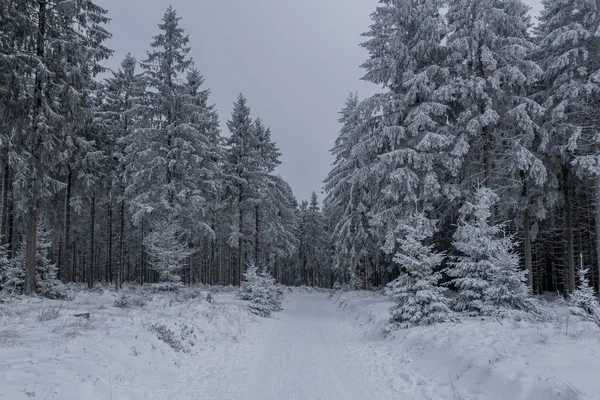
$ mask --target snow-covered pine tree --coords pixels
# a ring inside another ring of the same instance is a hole
[[[370,104],[359,103],[357,95],[351,94],[341,112],[339,121],[342,126],[334,148],[331,151],[335,158],[334,165],[324,182],[327,195],[325,202],[329,212],[328,217],[331,230],[331,242],[334,248],[333,253],[332,267],[340,280],[347,282],[354,277],[353,287],[360,281],[359,273],[363,273],[363,280],[359,286],[365,287],[369,277],[370,262],[379,252],[371,234],[368,219],[370,205],[369,187],[373,184],[368,178],[367,172],[374,155],[365,150],[365,146],[359,147],[363,142],[366,135],[373,133],[370,117],[373,111]]]
[[[452,305],[455,310],[490,315],[510,309],[533,311],[535,307],[526,284],[525,271],[520,270],[518,255],[513,251],[515,244],[513,238],[504,234],[504,226],[500,224],[491,224],[492,208],[500,198],[488,187],[480,187],[475,192],[473,201],[466,201],[459,211],[460,215],[458,227],[454,235],[453,247],[461,253],[451,263],[451,267],[445,271],[452,279],[451,284],[455,286],[459,292]]]
[[[252,120],[250,116],[250,109],[244,96],[240,94],[235,102],[231,117],[227,122],[227,125],[231,135],[227,140],[226,155],[226,172],[230,178],[228,185],[230,195],[228,200],[238,217],[237,226],[232,227],[229,239],[229,244],[233,247],[237,247],[237,279],[233,278],[237,283],[241,282],[244,268],[245,258],[245,214],[248,210],[246,199],[248,195],[247,191],[246,168],[251,163],[247,162],[247,157],[252,157]]]
[[[24,270],[22,265],[16,265],[13,259],[9,259],[6,245],[0,245],[0,296],[2,292],[11,295],[15,293],[20,293],[22,289],[22,285],[24,277]]]
[[[492,220],[517,220],[523,231],[525,264],[532,277],[532,227],[538,218],[542,218],[547,210],[543,207],[554,199],[553,192],[547,187],[548,173],[543,158],[547,143],[546,131],[538,124],[545,110],[529,96],[542,74],[542,68],[531,58],[536,46],[530,32],[532,26],[528,6],[521,0],[452,0],[447,3],[448,33],[446,43],[449,52],[446,63],[452,77],[445,89],[449,95],[446,103],[451,111],[451,123],[456,136],[453,145],[453,175],[457,177],[456,194],[462,197],[468,196],[471,185],[481,183],[493,189],[502,200],[493,211]]]
[[[451,93],[445,85],[450,74],[444,64],[447,48],[442,41],[447,29],[441,10],[444,2],[427,0],[383,0],[371,17],[373,21],[369,31],[363,35],[369,39],[362,45],[369,51],[369,59],[362,65],[366,70],[365,80],[383,86],[386,92],[371,97],[362,103],[370,110],[363,115],[370,124],[352,154],[361,158],[361,171],[354,174],[356,180],[365,183],[361,189],[363,199],[360,203],[368,217],[369,232],[377,246],[383,250],[391,268],[391,259],[398,246],[397,228],[418,209],[423,211],[442,210],[438,203],[446,182],[451,183],[447,178],[449,161],[448,149],[453,141],[453,131],[446,126],[449,119],[447,102],[451,99]]]
[[[51,238],[51,232],[48,227],[48,223],[45,219],[41,219],[38,227],[37,244],[36,248],[37,256],[36,274],[37,292],[42,296],[53,299],[58,299],[66,297],[65,289],[61,282],[57,279],[57,265],[49,260],[52,245]]]
[[[600,253],[600,161],[598,157],[600,147],[599,143],[600,67],[600,55],[598,51],[598,27],[600,23],[600,5],[597,1],[577,0],[545,0],[538,29],[541,39],[539,47],[539,59],[544,71],[544,80],[539,95],[548,111],[545,127],[548,132],[548,147],[549,159],[547,163],[553,166],[556,175],[562,176],[565,217],[565,231],[567,251],[567,289],[572,292],[575,288],[575,261],[573,235],[576,225],[572,218],[569,178],[571,165],[575,165],[575,172],[594,189],[596,198],[594,214],[596,230],[595,251]],[[600,268],[600,258],[597,258],[596,269]]]
[[[537,312],[538,308],[535,301],[531,296],[531,289],[527,283],[527,277],[528,271],[521,268],[519,260],[519,255],[516,250],[517,244],[511,235],[497,238],[497,244],[496,249],[490,257],[492,267],[488,274],[490,278],[490,284],[483,294],[484,306],[482,312],[487,315],[501,315],[510,310],[518,310],[533,313]]]
[[[102,44],[110,35],[103,27],[108,22],[107,11],[90,1],[67,2],[63,0],[51,0],[45,1],[27,0],[27,18],[22,19],[22,32],[28,32],[30,45],[35,41],[35,46],[24,45],[18,50],[20,58],[27,60],[29,70],[22,72],[32,78],[23,89],[28,90],[30,125],[20,131],[19,146],[19,155],[23,163],[15,177],[15,188],[19,199],[27,210],[27,242],[29,246],[26,255],[26,276],[25,293],[34,293],[36,289],[36,257],[38,210],[41,200],[58,191],[64,185],[55,178],[58,168],[69,154],[70,138],[80,136],[79,126],[87,124],[91,118],[90,109],[91,105],[90,98],[95,85],[94,76],[103,70],[100,63],[112,53]]]
[[[291,188],[288,183],[278,176],[269,175],[269,187],[264,202],[269,205],[263,213],[260,222],[260,236],[262,252],[265,265],[271,269],[276,280],[283,282],[287,266],[293,265],[296,260],[292,258],[297,252],[299,244],[297,233],[299,222],[296,212],[296,202]]]
[[[432,237],[437,230],[436,221],[431,220],[421,213],[411,216],[406,224],[399,226],[399,233],[405,236],[399,240],[399,249],[394,258],[394,262],[400,266],[400,276],[386,287],[386,293],[398,304],[392,308],[390,323],[390,329],[403,328],[453,321],[452,312],[448,306],[449,300],[444,296],[445,288],[438,286],[441,276],[439,268],[445,257],[444,253],[435,252],[432,245],[423,244],[425,240]]]
[[[50,253],[52,244],[50,238],[51,232],[47,227],[47,220],[40,218],[36,238],[38,242],[36,248],[36,292],[42,296],[53,299],[60,299],[66,297],[65,288],[57,278],[57,266],[49,260]],[[25,238],[17,250],[14,258],[10,259],[5,271],[5,289],[14,292],[20,293],[25,290],[25,272],[26,252],[29,247]]]
[[[594,293],[593,288],[589,285],[589,281],[588,277],[589,269],[585,269],[581,266],[578,270],[578,277],[579,279],[578,284],[574,292],[569,295],[568,302],[571,308],[571,313],[588,319],[600,325],[600,303]]]
[[[316,192],[312,192],[310,202],[304,201],[299,210],[300,217],[299,254],[299,262],[300,284],[310,286],[320,286],[325,279],[322,273],[327,262],[328,242],[325,236],[323,215],[320,209]]]
[[[255,145],[255,160],[252,162],[256,165],[253,172],[251,167],[247,178],[249,191],[248,201],[254,208],[254,245],[253,258],[255,263],[264,265],[264,253],[261,239],[263,227],[262,219],[269,218],[269,214],[275,210],[264,200],[274,198],[272,191],[277,191],[277,188],[272,185],[273,182],[271,174],[280,163],[279,158],[281,154],[275,143],[271,139],[271,130],[265,126],[259,117],[254,121],[253,128],[253,137]]]
[[[127,223],[125,202],[126,176],[127,170],[134,167],[128,163],[132,157],[131,153],[135,148],[135,143],[131,141],[134,136],[134,128],[139,119],[140,113],[139,109],[144,95],[146,82],[141,75],[136,72],[137,61],[129,52],[121,62],[121,68],[105,80],[103,93],[104,101],[98,118],[109,133],[112,140],[109,150],[112,154],[112,170],[111,183],[116,189],[115,197],[118,204],[118,251],[116,263],[118,267],[114,269],[110,258],[108,265],[109,281],[115,280],[116,287],[120,288],[125,262],[125,227]],[[63,255],[63,268],[67,268],[69,259],[68,254],[69,233],[66,227]],[[65,208],[67,212],[69,208],[66,204]]]
[[[187,172],[196,168],[202,159],[197,152],[205,146],[203,138],[194,125],[187,124],[190,104],[186,104],[186,88],[184,79],[192,64],[192,59],[187,57],[190,50],[188,37],[179,25],[180,19],[173,7],[168,7],[159,25],[160,33],[154,37],[146,59],[140,64],[144,70],[147,88],[142,106],[139,107],[141,115],[133,135],[128,141],[127,151],[130,156],[130,170],[126,195],[132,196],[131,210],[136,223],[142,220],[145,214],[173,213],[175,217],[202,202],[202,196],[198,188],[198,182],[194,175]]]
[[[232,135],[227,139],[225,154],[225,170],[228,177],[227,201],[238,216],[237,227],[232,227],[229,243],[237,247],[237,278],[241,279],[246,261],[264,258],[260,241],[261,235],[261,219],[268,218],[267,214],[272,211],[268,207],[264,207],[264,199],[272,197],[268,192],[273,190],[271,174],[279,163],[280,154],[276,145],[271,140],[270,130],[264,125],[260,119],[253,121],[250,115],[250,109],[244,96],[240,94],[235,103],[231,118],[226,123]],[[251,238],[255,239],[253,249],[246,245]],[[246,220],[253,221],[253,227],[249,227]]]
[[[190,255],[194,254],[183,237],[183,230],[175,215],[171,214],[166,214],[154,222],[152,232],[145,237],[144,244],[144,248],[150,257],[149,263],[152,269],[157,272],[161,282],[179,282],[181,278],[178,273],[188,265]]]
[[[244,278],[240,285],[240,290],[239,294],[241,299],[250,301],[250,311],[262,317],[266,317],[270,316],[272,312],[281,310],[281,303],[282,293],[269,273],[265,268],[259,268],[252,262],[244,273]]]

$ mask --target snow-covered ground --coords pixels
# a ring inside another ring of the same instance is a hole
[[[401,387],[412,382],[414,391],[401,398],[412,399],[549,400],[553,399],[578,400],[600,399],[600,329],[594,324],[581,321],[570,315],[566,307],[551,303],[542,309],[549,322],[520,321],[473,318],[463,318],[462,323],[437,325],[397,331],[387,337],[382,334],[392,303],[378,292],[347,292],[334,295],[333,299],[341,308],[346,317],[354,320],[356,326],[361,327],[366,349],[376,355],[373,367],[388,385]]]
[[[391,304],[379,293],[353,292],[332,294],[320,291],[296,290],[287,292],[283,310],[270,318],[259,318],[251,315],[232,289],[187,288],[179,294],[126,289],[132,304],[126,308],[114,307],[115,293],[76,291],[73,301],[54,301],[25,298],[0,305],[0,399],[27,399],[31,398],[71,400],[122,399],[158,400],[177,399],[296,400],[363,399],[367,400],[488,399],[582,399],[600,399],[600,330],[595,326],[577,321],[559,307],[546,309],[556,317],[550,324],[473,319],[459,323],[399,331],[389,338],[382,335]],[[90,319],[72,315],[90,312]],[[213,302],[209,303],[205,297],[210,289]]]

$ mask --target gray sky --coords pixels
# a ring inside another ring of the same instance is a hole
[[[358,91],[362,98],[375,92],[375,87],[360,80],[364,72],[358,67],[366,60],[367,54],[359,45],[362,41],[360,34],[366,31],[370,23],[369,15],[376,8],[377,0],[164,0],[97,0],[97,4],[107,8],[112,21],[109,26],[114,38],[107,44],[115,51],[115,57],[106,64],[116,69],[128,50],[140,60],[144,59],[152,37],[158,33],[157,25],[170,3],[182,18],[181,25],[190,36],[191,54],[197,66],[205,77],[205,85],[212,91],[211,102],[216,103],[226,135],[225,121],[229,118],[233,103],[239,93],[245,93],[254,117],[260,116],[272,130],[273,139],[280,146],[282,163],[278,171],[291,185],[298,199],[308,199],[312,191],[316,189],[320,199],[322,182],[329,170],[332,160],[329,152],[339,131],[338,114],[349,92]],[[527,0],[536,15],[540,8],[540,0]]]

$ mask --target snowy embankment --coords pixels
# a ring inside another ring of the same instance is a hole
[[[384,338],[383,331],[390,314],[389,310],[393,303],[379,293],[367,292],[339,292],[331,298],[340,306],[345,316],[360,326],[368,348],[377,354],[377,367],[382,373],[381,378],[390,385],[412,381],[415,387],[420,387],[422,398],[449,399],[514,400],[525,399],[530,400],[573,399],[588,400],[600,399],[600,384],[598,378],[600,370],[600,328],[589,322],[584,322],[569,314],[568,309],[562,305],[550,303],[542,308],[548,322],[484,318],[462,318],[462,322],[399,330]]]
[[[18,400],[34,397],[44,399],[170,399],[175,394],[186,390],[198,377],[193,375],[201,372],[204,385],[211,386],[211,379],[220,380],[224,374],[219,368],[229,371],[236,345],[257,318],[249,313],[247,305],[236,297],[237,291],[202,288],[185,289],[178,293],[154,292],[148,288],[124,287],[126,308],[115,307],[116,294],[111,291],[73,291],[71,301],[57,301],[28,298],[14,299],[0,306],[0,399]],[[207,394],[219,388],[205,388]],[[211,371],[203,371],[204,364],[210,367]],[[210,289],[211,303],[206,299]]]

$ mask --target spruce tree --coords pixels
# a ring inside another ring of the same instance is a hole
[[[400,267],[400,276],[388,285],[387,293],[397,304],[392,310],[392,314],[390,322],[392,329],[397,327],[408,328],[413,326],[426,325],[455,320],[448,305],[449,301],[444,295],[446,289],[437,285],[441,279],[440,266],[445,257],[443,253],[435,252],[432,245],[423,244],[425,240],[430,239],[437,230],[435,221],[430,220],[424,214],[418,214],[411,217],[406,225],[400,226],[400,233],[405,236],[399,240],[399,252],[395,255],[394,260]]]
[[[478,314],[492,315],[506,309],[533,311],[535,307],[530,298],[530,292],[527,287],[525,272],[520,269],[518,256],[513,250],[515,243],[511,237],[504,235],[504,225],[491,223],[492,208],[500,199],[490,188],[480,187],[475,193],[472,201],[468,201],[461,207],[458,227],[453,236],[453,246],[460,254],[451,263],[451,267],[447,269],[447,273],[452,279],[451,283],[459,292],[457,297],[453,302],[453,308],[457,311],[465,311]]]

